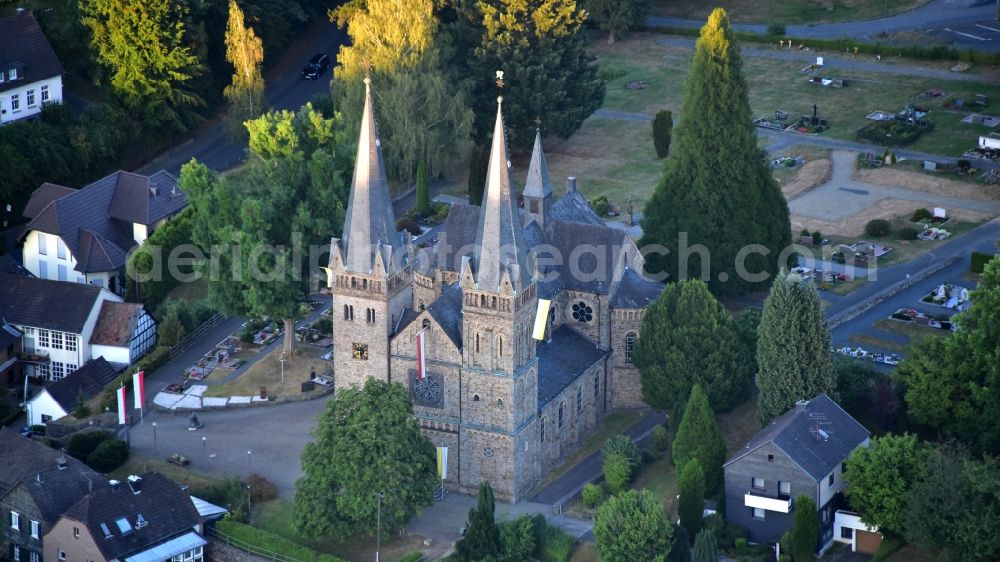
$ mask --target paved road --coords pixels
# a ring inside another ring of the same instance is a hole
[[[996,23],[996,4],[990,0],[933,0],[914,10],[888,17],[862,21],[809,25],[791,25],[786,27],[787,36],[804,39],[827,39],[850,38],[869,41],[877,41],[885,35],[917,31],[925,32],[958,48],[994,52],[1000,51],[1000,31],[992,31],[988,28],[1000,28]],[[704,21],[657,17],[647,18],[648,25],[682,27],[702,27]],[[764,34],[767,26],[763,24],[735,24],[737,30]]]
[[[346,33],[323,17],[309,27],[296,42],[283,53],[280,61],[272,66],[266,77],[266,96],[271,108],[295,110],[318,94],[328,92],[331,75],[328,73],[314,81],[300,79],[299,72],[307,60],[317,52],[324,52],[334,58],[340,47],[346,40]],[[224,170],[237,164],[245,158],[245,146],[233,144],[225,138],[221,121],[217,119],[196,131],[192,139],[161,155],[139,169],[140,173],[150,173],[163,169],[175,174],[179,173],[181,165],[195,158],[215,170]]]

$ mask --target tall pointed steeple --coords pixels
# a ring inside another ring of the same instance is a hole
[[[497,114],[487,175],[487,180],[480,215],[476,243],[476,282],[479,289],[489,291],[500,292],[505,278],[509,278],[514,293],[528,286],[529,274],[526,265],[527,248],[523,240],[523,226],[512,190],[513,181],[509,154],[505,135],[502,112],[502,97],[499,97]]]
[[[352,185],[346,215],[343,232],[344,267],[348,271],[367,274],[372,272],[376,252],[383,253],[382,259],[387,271],[392,271],[403,244],[395,225],[395,220],[373,108],[369,77],[365,77],[365,103],[362,118]]]
[[[536,129],[536,135],[525,186],[523,192],[527,221],[535,221],[544,229],[551,204],[552,188],[541,138],[540,129]]]

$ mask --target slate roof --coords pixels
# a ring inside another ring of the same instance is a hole
[[[44,210],[51,202],[77,191],[76,189],[46,182],[33,192],[24,210],[23,215],[27,218],[34,218]]]
[[[455,202],[451,206],[437,245],[437,266],[452,271],[459,271],[461,266],[461,256],[470,254],[475,244],[480,211],[479,207]]]
[[[611,352],[599,347],[582,335],[567,326],[562,326],[552,333],[551,340],[539,343],[536,347],[539,365],[538,378],[538,404],[539,410],[554,398],[574,381],[589,367]]]
[[[372,270],[375,252],[381,252],[384,245],[392,247],[388,256],[383,253],[383,263],[388,270],[392,257],[398,254],[403,245],[402,240],[397,230],[374,113],[369,79],[365,78],[365,100],[351,189],[341,243],[344,253],[344,268],[349,271],[367,274]]]
[[[110,271],[124,267],[127,251],[135,245],[132,223],[150,225],[179,211],[187,205],[186,198],[177,186],[177,179],[163,170],[149,177],[122,171],[117,171],[86,186],[53,199],[60,192],[54,187],[36,189],[26,207],[25,216],[32,219],[25,228],[25,234],[33,230],[60,236],[77,261],[76,270],[82,273]],[[151,189],[151,184],[157,184],[156,194]]]
[[[0,82],[0,93],[28,84],[63,74],[63,68],[33,15],[28,10],[16,15],[0,19],[0,69],[18,68],[18,80]]]
[[[21,435],[9,429],[0,427],[0,464],[3,468],[0,472],[0,496],[2,496],[24,478],[31,476],[47,469],[53,469],[57,467],[57,460],[61,457],[65,458],[69,469],[77,470],[85,468],[83,463],[43,444]]]
[[[143,310],[142,304],[107,301],[103,301],[99,317],[90,340],[90,344],[120,347],[128,347]]]
[[[626,268],[618,285],[611,299],[610,303],[613,308],[644,308],[657,299],[665,287],[663,283],[654,282],[644,278],[641,274],[630,268]]]
[[[870,432],[825,394],[821,394],[806,403],[800,403],[761,430],[746,446],[725,464],[732,464],[764,444],[772,443],[815,480],[820,481],[845,460],[856,447],[869,438]]]
[[[524,197],[532,197],[543,198],[552,195],[552,187],[542,144],[540,130],[536,130],[536,135],[528,170],[527,177],[523,193]]]
[[[598,217],[584,197],[577,191],[569,191],[553,204],[550,210],[550,217],[553,219],[569,222],[585,223],[597,226],[605,226],[604,222]]]
[[[128,481],[122,481],[115,490],[110,486],[105,486],[82,498],[66,511],[65,517],[79,522],[86,526],[105,559],[123,560],[126,556],[142,551],[163,541],[191,531],[194,526],[200,522],[200,517],[188,493],[177,484],[157,473],[142,474],[138,485],[139,493],[134,493]],[[126,518],[130,530],[122,531],[117,523],[120,518]],[[143,528],[136,528],[139,514],[147,524]],[[101,524],[105,525],[112,535],[107,539]]]
[[[605,226],[558,220],[547,221],[542,236],[543,242],[555,248],[562,260],[563,266],[557,270],[558,276],[539,284],[539,296],[548,299],[564,289],[576,290],[600,294],[608,294],[612,288],[616,266],[619,262],[622,250],[628,240],[625,232]],[[593,246],[597,255],[590,251],[582,252],[574,257],[574,252],[582,243]],[[543,276],[551,272],[543,268],[539,270]],[[539,257],[548,257],[543,252]],[[574,274],[574,267],[579,274]]]
[[[31,275],[17,260],[12,254],[7,254],[0,257],[0,274],[7,274],[23,276],[29,276]]]
[[[79,394],[82,388],[85,399],[89,400],[98,394],[110,383],[115,379],[119,372],[117,368],[103,358],[103,356],[89,361],[81,367],[44,389],[62,408],[66,412],[71,412],[75,405]]]
[[[427,307],[427,311],[450,339],[458,349],[462,349],[462,289],[456,284],[442,286],[442,293],[436,300]],[[407,327],[421,315],[421,311],[407,309],[401,318],[396,333],[400,332]]]
[[[88,318],[102,289],[96,286],[65,281],[55,281],[0,273],[0,315],[8,322],[12,324],[80,334]]]
[[[31,495],[47,526],[53,524],[63,513],[84,496],[107,485],[106,479],[80,464],[69,465],[70,456],[66,455],[67,465],[66,469],[49,468],[25,478],[17,485]]]

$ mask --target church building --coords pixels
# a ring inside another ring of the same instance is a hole
[[[417,250],[406,233],[396,231],[368,80],[353,181],[342,238],[332,240],[328,280],[333,302],[333,373],[336,389],[362,384],[369,377],[401,383],[411,391],[415,417],[433,445],[448,447],[447,488],[474,495],[483,479],[490,482],[498,498],[513,502],[526,499],[547,473],[576,448],[610,410],[643,406],[639,377],[631,358],[645,308],[660,295],[664,285],[643,278],[643,259],[634,241],[622,230],[604,224],[568,178],[566,192],[555,201],[539,133],[536,137],[520,207],[507,144],[500,97],[482,206],[453,205],[437,244]],[[544,339],[532,338],[540,300],[550,302]],[[424,331],[426,377],[417,377],[417,334]]]

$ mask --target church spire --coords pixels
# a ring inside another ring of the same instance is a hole
[[[546,198],[552,196],[552,187],[548,171],[545,155],[543,150],[540,129],[536,129],[535,141],[527,174],[527,179],[523,193],[524,197]]]
[[[514,293],[528,286],[529,272],[526,267],[526,247],[522,238],[523,228],[516,201],[512,194],[512,179],[510,159],[505,135],[502,111],[502,97],[499,97],[497,114],[493,137],[484,196],[479,221],[476,244],[476,283],[480,290],[500,292],[505,278],[509,278]]]
[[[368,274],[373,271],[375,252],[391,251],[391,255],[382,255],[387,271],[392,271],[402,244],[396,228],[392,202],[389,192],[380,143],[374,115],[370,85],[370,78],[366,76],[364,80],[365,86],[365,103],[362,117],[354,172],[343,232],[343,244],[345,253],[344,268],[349,271]]]

